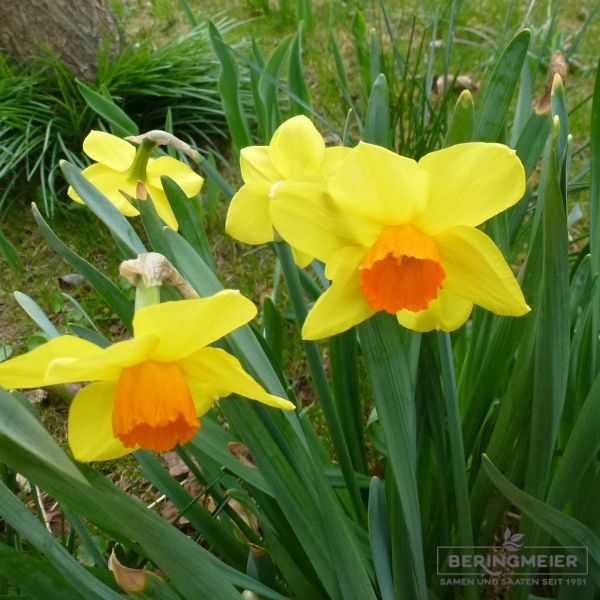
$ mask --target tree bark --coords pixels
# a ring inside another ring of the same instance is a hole
[[[94,78],[96,72],[98,51],[104,43],[110,43],[113,48],[117,41],[117,22],[107,0],[0,0],[0,45],[18,60],[24,60],[45,50],[49,50],[59,55],[64,62],[79,76],[89,80]]]

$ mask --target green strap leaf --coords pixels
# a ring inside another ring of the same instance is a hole
[[[398,495],[400,499],[408,539],[414,586],[417,600],[424,600],[428,599],[424,560],[419,501],[416,477],[416,420],[414,394],[414,373],[410,371],[411,358],[407,355],[400,327],[395,316],[380,312],[359,326],[359,339],[370,377],[376,407],[385,438],[388,451],[388,459],[392,469]]]
[[[502,55],[495,67],[485,90],[483,101],[478,115],[475,140],[495,142],[499,141],[507,116],[511,101],[518,83],[524,61],[526,57],[530,39],[530,33],[529,29],[524,29],[515,36]]]
[[[131,255],[127,258],[134,257],[146,251],[143,244],[127,220],[109,200],[81,174],[80,170],[72,164],[66,161],[61,161],[60,167],[65,177],[92,212],[105,224],[116,238]]]
[[[543,199],[542,228],[543,234],[543,270],[537,326],[537,335],[533,379],[531,436],[527,476],[525,490],[537,497],[544,497],[565,397],[568,376],[570,335],[569,326],[569,286],[568,237],[565,211],[558,178],[556,158],[557,125],[550,150],[546,157],[541,191]]]
[[[289,36],[281,41],[267,61],[258,83],[258,89],[265,115],[265,140],[269,140],[281,122],[280,105],[278,99],[278,88],[275,84],[278,82],[281,69],[291,43],[293,37]]]
[[[240,93],[240,81],[238,67],[234,57],[229,48],[224,42],[218,28],[210,21],[208,25],[210,38],[213,49],[221,64],[221,72],[218,82],[218,87],[234,147],[237,153],[243,148],[252,145],[252,140]]]
[[[24,553],[4,544],[0,544],[0,576],[12,582],[22,592],[33,598],[43,598],[47,600],[84,600],[83,596],[70,586],[68,582],[52,565],[49,561],[29,557]]]
[[[83,592],[85,597],[100,600],[116,600],[122,597],[103,584],[85,570],[47,530],[12,493],[4,483],[0,482],[0,513],[5,521],[13,527],[24,538],[28,540],[39,550],[45,554],[48,559],[58,571],[65,576],[70,583]]]
[[[161,179],[163,187],[179,225],[179,230],[181,234],[196,250],[202,257],[208,266],[215,270],[216,268],[210,247],[210,244],[198,213],[194,206],[195,199],[187,197],[185,193],[177,183],[167,175],[163,175]]]
[[[547,499],[549,504],[559,509],[563,508],[568,500],[577,492],[582,478],[587,468],[594,460],[600,450],[600,437],[598,433],[600,429],[600,375],[598,375],[578,415],[556,470]]]
[[[596,74],[592,107],[591,121],[590,178],[590,192],[589,207],[590,217],[589,232],[592,275],[594,282],[593,311],[591,333],[592,344],[591,351],[591,372],[596,374],[598,363],[598,334],[600,330],[600,62],[599,60]]]
[[[475,110],[472,95],[468,90],[464,90],[460,95],[454,108],[448,127],[443,147],[448,147],[457,144],[472,141],[475,127]]]
[[[566,546],[582,546],[587,548],[589,559],[589,572],[596,582],[600,585],[600,539],[584,524],[537,499],[519,489],[500,472],[486,455],[483,455],[483,468],[490,479],[501,493],[550,535]]]
[[[310,92],[306,82],[302,62],[302,48],[303,22],[298,25],[298,31],[292,43],[289,59],[288,80],[288,87],[293,93],[304,101],[305,105],[311,106]],[[303,105],[292,100],[290,108],[292,115],[297,115],[304,114],[311,117],[311,112],[306,109]]]
[[[359,389],[357,356],[358,348],[355,329],[351,330],[330,338],[330,365],[332,385],[335,402],[352,461],[355,470],[367,474],[367,463],[363,425],[363,408]]]
[[[129,547],[133,547],[146,556],[165,574],[183,597],[189,600],[206,597],[228,600],[239,600],[239,592],[235,589],[231,574],[216,557],[151,511],[143,504],[118,488],[98,471],[84,465],[75,466],[46,431],[36,417],[8,393],[0,389],[0,460],[22,474],[79,515],[89,520]],[[33,519],[46,535],[50,535],[25,507],[15,499],[20,509],[14,508],[15,526],[26,521],[21,515],[22,510]],[[6,513],[8,504],[1,495],[0,512]],[[79,579],[85,584],[83,577],[79,575]]]
[[[373,559],[382,600],[395,600],[392,572],[387,504],[385,496],[385,487],[377,477],[372,477],[369,493],[368,518],[369,526],[369,536]]]
[[[139,135],[139,129],[135,122],[118,106],[110,99],[98,93],[82,82],[78,80],[77,84],[79,91],[89,107],[110,124],[112,132],[116,135],[121,137],[135,135]]]
[[[383,74],[379,74],[373,85],[368,103],[364,134],[364,141],[380,145],[388,149],[391,141],[390,120],[389,90],[386,78]]]
[[[15,299],[23,309],[30,317],[42,330],[49,338],[57,337],[61,334],[49,319],[41,307],[31,298],[27,295],[16,290],[13,294]]]

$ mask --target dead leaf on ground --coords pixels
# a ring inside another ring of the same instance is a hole
[[[238,461],[247,466],[251,467],[256,468],[256,464],[255,464],[250,452],[246,445],[241,442],[228,442],[227,446],[229,450],[235,457]]]

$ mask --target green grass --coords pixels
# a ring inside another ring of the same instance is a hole
[[[38,230],[29,208],[14,203],[9,210],[2,213],[2,230],[17,248],[24,268],[23,272],[12,271],[5,261],[0,261],[0,302],[3,318],[0,322],[0,343],[9,343],[18,351],[24,350],[29,337],[37,333],[37,328],[23,312],[13,297],[12,292],[18,290],[31,296],[47,313],[57,326],[65,327],[69,321],[81,322],[78,316],[72,312],[72,306],[63,295],[58,281],[59,277],[72,272],[72,268],[63,261],[47,245]],[[53,219],[53,225],[58,235],[64,239],[82,256],[94,262],[98,268],[116,277],[119,260],[112,247],[112,238],[84,209],[63,211],[60,218]],[[93,315],[100,327],[108,333],[117,322],[91,288],[84,284],[72,288],[66,287],[64,291],[75,298],[87,312]]]
[[[62,179],[56,172],[59,159],[65,158],[76,164],[85,164],[86,160],[81,154],[82,142],[90,129],[99,127],[96,115],[86,104],[78,89],[76,77],[57,57],[50,55],[40,56],[17,68],[0,52],[0,134],[2,138],[0,149],[0,212],[5,204],[33,193],[47,216],[53,214],[65,191]],[[211,53],[206,28],[202,25],[192,31],[184,31],[165,42],[141,35],[124,46],[115,58],[100,51],[96,79],[88,84],[103,95],[114,98],[130,115],[142,130],[165,129],[168,118],[182,136],[193,137],[198,145],[205,146],[222,135],[223,115],[216,87],[218,63]],[[219,18],[216,25],[223,31],[229,31],[233,22]]]

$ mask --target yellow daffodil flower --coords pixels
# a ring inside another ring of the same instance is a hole
[[[137,311],[133,320],[134,335],[132,339],[116,343],[103,349],[88,341],[69,335],[57,337],[30,352],[0,364],[0,385],[9,388],[31,388],[75,381],[92,381],[77,393],[71,405],[68,420],[68,441],[74,456],[79,461],[109,460],[125,455],[138,448],[165,451],[189,441],[200,426],[199,417],[206,413],[217,399],[233,393],[282,409],[293,409],[294,405],[287,400],[267,393],[242,367],[237,359],[223,350],[208,345],[252,319],[256,313],[255,305],[236,291],[227,289],[211,297],[169,302],[148,306]]]
[[[150,151],[142,146],[136,147],[125,140],[102,131],[91,131],[85,139],[83,145],[84,153],[96,162],[82,171],[82,175],[108,198],[123,215],[130,217],[140,214],[136,208],[123,196],[122,192],[133,198],[136,198],[136,183],[141,180],[147,190],[161,219],[171,228],[178,229],[177,221],[162,186],[161,176],[168,175],[179,185],[189,198],[198,194],[203,184],[203,178],[194,172],[189,166],[169,156],[162,156],[156,159],[149,158]],[[69,186],[68,193],[69,197],[78,203],[84,203],[73,188]]]
[[[303,328],[304,339],[318,339],[342,332],[382,310],[396,315],[402,326],[419,331],[440,330],[453,331],[466,322],[475,304],[500,315],[519,316],[529,311],[514,275],[492,240],[475,227],[514,204],[523,196],[525,188],[524,168],[514,151],[504,145],[491,143],[469,143],[456,145],[424,156],[418,163],[375,145],[360,142],[340,164],[336,175],[330,178],[327,189],[307,183],[282,182],[270,207],[274,225],[286,241],[326,263],[326,276],[333,282],[310,311]]]
[[[292,118],[283,123],[274,134],[269,146],[252,146],[242,149],[240,155],[240,166],[244,184],[232,199],[226,219],[226,232],[234,238],[245,243],[255,245],[264,244],[274,240],[274,230],[270,210],[271,202],[279,185],[285,181],[310,181],[315,185],[325,186],[327,177],[334,173],[336,167],[350,149],[342,147],[334,147],[326,148],[322,136],[307,117],[301,115]],[[312,256],[292,248],[296,262],[301,266],[305,266],[312,260]]]

